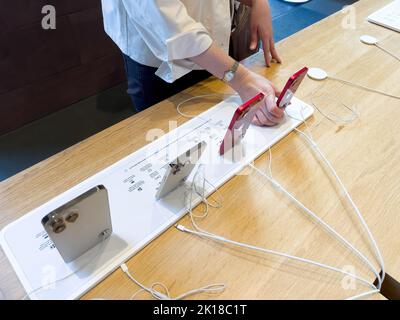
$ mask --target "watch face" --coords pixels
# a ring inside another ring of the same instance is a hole
[[[230,82],[234,77],[234,72],[232,71],[230,71],[226,73],[225,76],[225,81]]]

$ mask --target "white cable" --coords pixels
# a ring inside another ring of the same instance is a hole
[[[374,289],[377,289],[375,285],[370,283],[369,281],[363,278],[356,275],[352,274],[331,266],[308,259],[303,258],[288,254],[268,249],[262,248],[239,242],[227,239],[204,230],[200,228],[197,224],[194,219],[192,208],[192,191],[189,204],[188,209],[191,222],[195,229],[196,230],[191,230],[181,225],[177,225],[176,228],[181,231],[193,234],[201,237],[205,237],[217,241],[222,242],[241,247],[261,252],[275,255],[314,265],[319,267],[340,273],[353,278],[365,284]],[[192,185],[192,190],[194,190],[194,183],[197,175],[199,171],[199,168],[195,174]],[[216,192],[218,190],[210,183],[210,184]],[[204,202],[204,198],[200,199]],[[272,156],[270,159],[272,160]]]
[[[391,56],[400,61],[400,57],[392,52],[379,45],[377,42],[376,44],[373,44],[377,47]]]
[[[295,131],[299,133],[304,137],[305,137],[310,144],[317,152],[331,171],[335,177],[345,194],[363,225],[367,232],[371,242],[372,242],[375,252],[378,257],[379,262],[382,269],[382,273],[381,280],[383,282],[385,275],[385,270],[384,261],[377,244],[364,218],[359,209],[353,200],[347,189],[330,162],[325,156],[311,136],[306,134],[295,127]],[[307,123],[304,116],[301,110],[302,121],[307,127]],[[379,288],[382,284],[381,282]]]
[[[139,291],[135,292],[131,299],[132,299],[140,292],[145,291],[151,294],[155,299],[160,300],[181,300],[189,296],[201,293],[219,293],[223,292],[227,287],[223,284],[213,284],[209,285],[199,288],[191,290],[176,297],[171,297],[168,288],[163,284],[159,282],[154,283],[149,287],[147,287],[134,278],[130,272],[129,269],[125,263],[120,265],[122,270],[128,277],[134,283],[141,288]],[[166,294],[164,294],[155,289],[157,285],[162,287],[166,292]]]
[[[223,292],[226,288],[225,284],[212,284],[196,289],[194,289],[182,294],[174,299],[177,300],[181,300],[189,296],[200,293],[214,293],[214,294]]]
[[[192,230],[181,225],[176,225],[176,228],[180,231],[199,236],[211,239],[215,241],[226,243],[236,246],[248,249],[278,256],[283,257],[304,263],[309,264],[345,275],[353,278],[359,281],[372,288],[377,289],[374,285],[367,280],[354,274],[345,271],[335,267],[331,266],[312,260],[296,256],[281,252],[263,248],[231,240],[211,233]]]
[[[336,236],[363,260],[375,275],[379,281],[379,289],[381,284],[379,273],[368,259],[342,236],[338,233],[315,214],[288,192],[289,197],[304,210],[323,225]],[[190,192],[190,199],[188,209],[191,222],[194,227],[197,231],[197,235],[206,237],[225,242],[239,246],[247,247],[247,248],[273,254],[282,254],[271,250],[251,246],[223,238],[200,228],[195,221],[195,217],[192,210],[193,192]],[[310,260],[305,259],[283,253],[282,255],[295,260],[301,261],[334,271],[344,273],[340,269]],[[346,275],[350,276],[371,286],[372,288],[377,289],[375,286],[364,279],[352,274],[346,273]],[[192,184],[192,190],[195,190],[195,182],[200,170],[200,166],[195,173]],[[271,150],[269,150],[270,154],[270,171],[272,174],[272,157]],[[250,166],[263,175],[265,174],[251,164]],[[275,186],[280,184],[267,176]],[[187,228],[183,227],[185,229],[179,228],[179,230],[189,232]],[[219,190],[210,183],[209,183],[213,188],[215,192]],[[206,204],[204,197],[202,197],[202,201]],[[280,189],[284,190],[281,186]],[[208,206],[207,208],[207,214],[208,212]]]
[[[385,268],[383,258],[376,242],[364,218],[359,209],[353,200],[347,189],[340,178],[330,162],[321,151],[315,142],[306,134],[295,127],[295,131],[301,134],[310,144],[317,152],[323,160],[330,170],[338,182],[356,213],[363,226],[367,232],[369,238],[373,246],[374,250],[379,262],[382,269],[382,275],[381,282],[379,286],[379,289],[384,279],[385,275]]]
[[[369,269],[373,272],[378,279],[380,279],[379,273],[368,259],[357,249],[341,235],[334,229],[307,207],[277,182],[276,180],[272,179],[267,175],[256,167],[252,165],[250,165],[254,170],[262,176],[267,179],[271,182],[273,186],[280,190],[285,194],[301,209],[323,226],[340,241],[360,258],[364,262],[368,265]]]
[[[194,226],[196,230],[200,231],[206,234],[212,234],[200,228],[196,223],[194,219],[196,216],[193,212],[193,194],[196,190],[196,180],[202,168],[204,168],[201,164],[197,169],[194,175],[190,190],[189,197],[189,204],[187,207],[191,221],[192,225]],[[203,190],[203,194],[195,193],[200,197],[202,202],[206,207],[205,213],[204,213],[199,217],[203,217],[208,215],[209,207],[210,205],[204,195],[205,190]],[[220,197],[220,201],[216,207],[217,208],[221,207],[222,203],[222,195],[221,195],[219,190],[210,182],[204,177],[203,180],[209,184],[217,195]]]
[[[192,182],[187,191],[189,192],[189,201],[192,202],[193,200],[193,191],[202,199],[202,203],[203,203],[205,207],[202,213],[198,215],[192,212],[192,216],[195,218],[202,219],[208,216],[209,210],[210,207],[215,208],[220,208],[222,205],[222,198],[223,198],[219,190],[217,190],[203,175],[202,184],[202,190],[198,190],[198,187],[196,183],[197,177],[199,174],[202,167],[203,169],[203,165],[199,165],[199,166],[196,171]],[[212,200],[216,203],[212,204],[205,196],[206,189],[205,185],[208,184],[212,187],[213,187],[216,192],[219,199],[217,200]],[[184,196],[187,197],[187,194]]]
[[[296,128],[294,130],[300,133],[304,136],[308,138],[307,142],[309,142],[313,148],[317,150],[318,154],[320,154],[329,168],[334,174],[339,183],[356,212],[359,218],[370,237],[371,242],[373,243],[375,252],[378,251],[377,255],[378,255],[379,263],[382,269],[383,277],[380,274],[366,257],[343,237],[321,219],[314,213],[306,207],[285,189],[275,180],[270,178],[257,168],[253,166],[256,171],[268,179],[272,184],[276,186],[280,189],[288,196],[304,211],[315,219],[324,226],[343,243],[357,254],[360,259],[367,263],[370,269],[375,275],[378,280],[378,287],[380,290],[384,277],[384,267],[383,260],[375,241],[366,223],[357,207],[348,192],[344,185],[336,173],[333,167],[319,149],[312,137],[311,133],[308,135]],[[294,117],[286,112],[287,115],[296,120],[304,123],[308,131],[309,128],[304,116],[302,108],[300,112],[302,118],[301,120]]]
[[[349,116],[345,118],[343,116],[343,118],[333,113],[325,113],[322,109],[318,107],[318,105],[315,101],[315,94],[313,94],[311,98],[311,102],[312,104],[319,113],[328,120],[335,124],[340,125],[347,125],[358,119],[360,116],[359,112],[348,106],[344,103],[340,101],[339,102],[344,108],[350,111],[352,115]],[[337,102],[338,101],[334,98],[327,96],[322,97],[325,99],[330,99],[333,101]]]
[[[155,287],[156,288],[158,286],[162,287],[165,291],[166,292],[166,296],[169,297],[170,295],[168,288],[163,284],[158,282],[154,283],[150,286],[151,289],[156,291]],[[137,295],[142,292],[146,292],[148,291],[142,288],[143,289],[140,289],[133,294],[132,295],[129,300],[134,300]],[[152,293],[153,297],[155,296]]]
[[[269,152],[269,173],[271,178],[273,178],[272,169],[272,154],[271,145],[268,150]]]
[[[212,183],[205,177],[205,169],[204,165],[200,164],[195,173],[191,187],[189,191],[192,192],[193,188],[197,195],[201,197],[202,201],[205,205],[207,209],[206,208],[206,213],[200,216],[192,214],[196,218],[204,218],[208,213],[208,212],[209,207],[215,208],[219,208],[222,206],[222,202],[223,198],[222,195],[218,189],[214,187]],[[206,184],[210,185],[216,193],[216,194],[218,198],[217,200],[212,199],[214,202],[214,204],[209,201],[205,196],[206,188]],[[197,177],[198,176],[201,171],[203,175],[202,182],[202,190],[198,190],[198,187],[196,183]]]
[[[385,275],[385,268],[383,258],[381,254],[377,244],[368,226],[359,209],[353,200],[347,189],[340,178],[330,162],[324,155],[316,143],[311,136],[298,129],[293,129],[306,139],[306,140],[322,159],[329,169],[337,181],[344,192],[346,197],[356,213],[364,228],[367,232],[367,234],[373,246],[378,263],[379,263],[382,270],[382,275],[378,274],[377,278],[379,282],[378,287],[380,289],[384,279]],[[295,202],[299,201],[291,195],[288,191],[282,188],[282,189],[289,197],[293,198]],[[307,123],[302,112],[301,111],[302,120],[296,119],[301,121],[308,127]],[[357,249],[356,252],[360,253],[359,258],[363,257],[366,259]],[[364,262],[366,262],[372,267],[368,259]],[[289,116],[295,119],[293,116]],[[350,246],[355,249],[352,245]],[[267,175],[261,173],[265,176]],[[280,184],[275,181],[275,183]],[[303,205],[299,202],[301,206]],[[375,272],[377,270],[374,268]],[[268,178],[268,176],[267,179],[272,180]]]
[[[207,94],[195,96],[182,101],[177,105],[176,110],[180,115],[186,118],[189,118],[198,117],[197,115],[193,115],[187,114],[181,111],[181,108],[183,104],[187,104],[186,103],[199,98],[212,97],[216,96],[219,97],[225,98],[233,96],[237,96],[237,94],[224,94],[216,93],[214,94]]]
[[[400,99],[400,96],[393,95],[382,91],[371,88],[361,85],[354,83],[350,81],[338,78],[332,76],[328,76],[328,78],[341,82],[354,87],[368,91],[386,96],[392,98],[396,99]]]
[[[383,260],[375,240],[360,212],[338,176],[329,162],[322,154],[313,140],[309,136],[297,129],[294,130],[301,133],[308,138],[307,141],[310,142],[314,149],[318,150],[325,162],[332,171],[345,192],[345,193],[367,232],[370,239],[373,244],[375,253],[378,255],[378,259],[382,270],[382,277],[369,260],[347,240],[314,213],[305,206],[286,190],[275,180],[272,177],[272,158],[271,149],[269,149],[270,157],[269,169],[271,176],[270,178],[253,165],[249,165],[254,169],[269,180],[274,186],[283,191],[302,209],[324,226],[344,244],[354,252],[371,270],[375,275],[379,282],[378,287],[363,278],[328,265],[311,260],[279,252],[242,243],[227,239],[209,232],[200,228],[196,223],[194,219],[196,217],[193,213],[192,207],[193,191],[199,196],[206,207],[205,213],[199,217],[205,217],[208,213],[208,202],[204,195],[199,193],[195,183],[198,172],[196,172],[191,186],[190,201],[188,209],[190,218],[193,226],[196,230],[191,230],[181,225],[176,226],[178,230],[214,240],[249,249],[284,257],[330,270],[349,276],[365,284],[374,289],[363,294],[352,297],[350,298],[359,298],[374,293],[379,292],[384,278],[384,265]],[[391,97],[398,98],[366,87],[357,85],[341,79],[333,78],[335,80],[354,85],[360,88],[383,94]],[[302,113],[304,125],[308,126]],[[209,183],[215,191],[219,190]],[[203,193],[204,191],[204,182],[203,184]],[[190,100],[196,97],[189,99]]]
[[[367,292],[357,295],[347,298],[346,300],[355,300],[371,295],[375,294],[380,292],[381,291],[377,289],[375,290],[367,291]]]

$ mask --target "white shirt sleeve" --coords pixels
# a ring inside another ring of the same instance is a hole
[[[153,53],[162,63],[156,74],[168,82],[172,82],[191,71],[196,64],[186,59],[199,55],[208,49],[211,45],[213,41],[205,27],[200,23],[195,21],[188,13],[184,4],[178,0],[122,0],[130,19],[142,38]]]

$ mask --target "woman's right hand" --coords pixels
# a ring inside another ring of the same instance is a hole
[[[228,83],[240,96],[244,102],[249,100],[261,92],[265,94],[265,98],[260,104],[260,106],[253,121],[254,124],[262,126],[272,126],[281,122],[284,117],[284,111],[276,106],[275,100],[275,96],[280,94],[270,81],[263,77],[251,71],[244,66],[240,64],[233,79]],[[222,79],[226,71],[233,66],[235,61],[224,51],[214,43],[204,52],[197,56],[190,58],[196,64],[204,68],[218,78]]]
[[[239,94],[243,102],[246,102],[261,92],[265,95],[265,99],[261,102],[259,107],[253,120],[253,123],[260,126],[273,126],[278,124],[284,120],[284,110],[280,109],[276,104],[275,97],[280,95],[280,93],[274,85],[267,79],[253,72],[242,66],[241,66],[231,84],[232,88]]]

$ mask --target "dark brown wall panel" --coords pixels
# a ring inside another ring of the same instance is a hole
[[[0,0],[0,134],[7,132],[108,88],[124,81],[124,75],[122,58],[118,49],[104,31],[101,11],[100,0],[58,0],[54,1],[42,0]],[[43,6],[48,4],[55,5],[57,17],[56,30],[43,30],[41,26],[42,17],[41,10]]]
[[[15,90],[0,96],[1,103],[0,106],[0,127],[5,132],[25,124],[27,119],[36,119],[48,114],[51,109],[52,112],[58,110],[69,104],[78,97],[93,95],[105,89],[118,84],[124,76],[122,70],[115,67],[121,64],[121,56],[118,54],[97,59],[87,64],[69,70],[52,77],[49,77],[39,83],[34,83],[21,89]]]
[[[32,23],[41,22],[43,16],[41,12],[42,8],[46,5],[52,5],[55,7],[57,16],[61,16],[84,10],[89,8],[100,7],[101,5],[100,0],[0,0],[0,24],[5,28],[1,30],[10,29],[15,29]]]
[[[79,48],[81,63],[84,64],[101,57],[119,52],[116,47],[103,30],[103,20],[98,18],[102,15],[100,6],[95,8],[87,9],[70,15],[68,16],[71,24],[76,44]]]
[[[67,16],[57,18],[57,30],[43,30],[40,26],[36,24],[15,30],[7,32],[2,37],[4,42],[1,47],[4,47],[1,51],[6,53],[0,63],[0,94],[31,83],[80,65],[80,53],[73,36],[73,31],[71,25]]]

